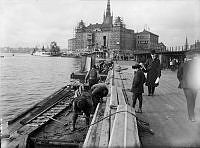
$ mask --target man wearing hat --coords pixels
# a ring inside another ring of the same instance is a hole
[[[159,61],[158,56],[155,51],[156,50],[151,50],[151,57],[148,59],[147,60],[145,64],[144,65],[145,69],[144,67],[144,72],[148,73],[147,74],[146,86],[148,86],[148,96],[152,96],[154,95],[155,87],[159,86],[158,85],[158,81],[161,75],[160,60]]]
[[[139,101],[139,109],[135,112],[142,113],[142,102],[143,98],[142,97],[142,93],[144,93],[144,91],[143,84],[144,84],[146,79],[144,74],[142,70],[142,66],[139,64],[137,64],[131,67],[134,69],[137,69],[136,73],[134,75],[132,86],[131,90],[133,93],[132,100],[133,98],[133,108],[135,108],[137,98]]]
[[[199,70],[200,64],[200,51],[198,55],[197,53],[191,51],[186,54],[186,58],[185,62],[181,64],[179,68],[177,73],[177,77],[180,83],[178,87],[183,89],[186,98],[187,104],[188,113],[189,121],[190,119],[193,123],[195,120],[195,116],[194,112],[195,106],[196,97],[199,89],[200,89],[200,68]]]
[[[97,84],[100,79],[100,77],[95,65],[92,65],[91,68],[87,73],[85,77],[85,80],[86,84],[89,79],[89,85],[90,89],[94,84]]]

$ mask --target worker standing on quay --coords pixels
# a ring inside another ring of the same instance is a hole
[[[132,85],[131,92],[133,92],[133,97],[132,95],[133,103],[133,108],[135,108],[137,98],[139,101],[139,109],[137,111],[138,113],[142,113],[142,99],[143,101],[142,93],[144,93],[144,88],[143,86],[146,80],[145,76],[142,70],[142,62],[141,65],[137,64],[131,67],[134,69],[137,69],[136,73],[134,75],[133,81]]]
[[[178,87],[183,89],[187,102],[187,106],[189,121],[190,119],[193,123],[195,120],[195,115],[194,111],[195,107],[195,103],[198,91],[200,90],[200,55],[196,54],[194,53],[196,52],[191,52],[190,54],[186,55],[186,59],[184,63],[181,64],[179,68],[177,73],[177,77],[180,83]]]
[[[145,70],[143,71],[147,73],[146,87],[147,85],[148,87],[148,96],[152,96],[154,95],[155,87],[157,87],[159,83],[158,84],[159,80],[159,79],[161,76],[160,59],[159,61],[158,56],[155,51],[156,50],[151,50],[151,58],[147,59],[146,63],[144,64],[145,68],[142,68]]]
[[[97,69],[96,71],[96,67],[97,66],[93,65],[86,75],[85,78],[85,82],[87,83],[89,79],[89,85],[90,89],[94,84],[97,84],[100,78]]]

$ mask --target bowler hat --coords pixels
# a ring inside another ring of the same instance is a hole
[[[155,50],[151,50],[151,54],[155,54],[157,52]]]

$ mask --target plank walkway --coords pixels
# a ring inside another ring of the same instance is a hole
[[[147,133],[143,132],[139,132],[139,140],[138,137],[138,131],[133,129],[137,128],[136,120],[131,116],[132,119],[124,119],[128,116],[130,118],[130,114],[125,115],[125,113],[123,112],[105,120],[103,120],[102,127],[99,131],[98,143],[97,147],[113,147],[111,146],[124,147],[128,146],[133,147],[200,147],[200,93],[198,93],[196,103],[196,108],[195,110],[197,122],[189,122],[187,115],[186,100],[182,89],[178,89],[178,81],[176,77],[176,73],[169,70],[163,70],[162,75],[160,81],[160,85],[156,88],[154,96],[147,96],[147,88],[145,85],[145,92],[143,95],[143,114],[136,113],[136,116],[144,121],[149,123],[150,127],[153,131],[154,135]],[[127,89],[131,89],[132,82],[134,75],[134,70],[130,67],[136,63],[133,61],[122,61],[115,63],[115,69],[109,86],[110,92],[108,96],[104,113],[104,117],[117,111],[124,110],[123,106],[127,106],[126,109],[132,110],[134,114],[136,112],[132,107],[132,93]],[[128,136],[132,137],[130,141],[135,141],[129,145],[126,145],[129,141],[126,140]],[[116,71],[117,67],[121,67],[121,71]],[[137,100],[136,109],[138,108],[138,102]],[[134,135],[131,131],[130,130],[134,131]],[[113,98],[117,98],[114,101]],[[95,132],[90,134],[96,134]],[[87,146],[93,146],[88,144]],[[122,127],[123,129],[118,128]],[[121,141],[116,140],[120,139]],[[119,132],[121,129],[121,133]],[[122,130],[127,129],[129,130]]]
[[[198,93],[196,101],[196,108],[195,110],[197,122],[189,122],[187,115],[186,100],[182,89],[178,89],[178,81],[176,77],[176,73],[169,70],[163,70],[162,75],[160,81],[160,85],[156,88],[155,92],[155,96],[147,96],[147,87],[145,87],[145,92],[143,95],[143,114],[136,114],[139,118],[149,123],[151,128],[155,135],[141,133],[140,136],[142,147],[200,147],[200,93]],[[130,89],[131,87],[132,77],[130,77],[130,71],[122,71],[122,75],[126,77],[128,76],[128,79],[123,81],[125,88]],[[127,67],[134,63],[122,62],[117,64],[125,66],[123,67]],[[128,98],[130,104],[132,104],[131,100],[132,101],[131,97],[132,93],[128,91],[126,91]],[[138,106],[138,101],[137,104]]]
[[[124,95],[123,84],[120,72],[121,70],[120,65],[116,64],[113,70],[109,73],[107,81],[109,83],[108,88],[109,88],[109,92],[108,96],[104,99],[106,102],[106,104],[104,112],[104,120],[96,126],[97,125],[92,125],[90,128],[90,132],[88,132],[83,147],[140,147],[140,143],[138,133],[137,123],[135,115],[135,110],[129,104],[128,106],[128,101]],[[93,121],[97,121],[94,118],[98,118],[98,114],[93,117]],[[102,128],[98,130],[98,127]]]

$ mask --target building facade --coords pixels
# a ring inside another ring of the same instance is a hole
[[[191,45],[190,46],[190,50],[200,50],[200,41],[198,40],[196,41],[195,42],[195,43]]]
[[[68,49],[74,51],[87,51],[103,49],[109,50],[114,52],[119,55],[130,55],[134,50],[139,49],[137,50],[151,49],[158,46],[158,40],[159,36],[145,30],[143,32],[139,33],[136,34],[133,29],[127,29],[124,24],[122,18],[118,16],[113,21],[113,15],[111,15],[110,4],[110,0],[108,0],[107,3],[107,7],[106,12],[104,12],[103,18],[103,22],[99,24],[100,23],[92,24],[86,26],[83,20],[80,21],[77,26],[75,30],[75,38],[69,39],[68,42]]]
[[[117,17],[113,22],[113,15],[111,15],[110,6],[110,0],[108,0],[107,4],[107,8],[106,11],[103,16],[103,21],[101,24],[97,23],[95,24],[91,24],[87,26],[85,24],[82,19],[80,22],[79,22],[75,30],[75,38],[69,39],[68,42],[68,49],[73,51],[80,50],[104,49],[120,51],[130,51],[135,49],[135,35],[134,30],[126,28],[121,17]]]
[[[144,29],[142,32],[136,33],[136,48],[139,50],[153,49],[157,48],[158,44],[158,42],[159,36],[148,31]]]

